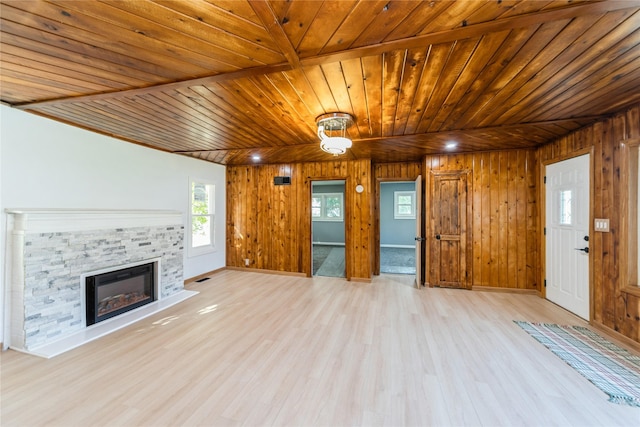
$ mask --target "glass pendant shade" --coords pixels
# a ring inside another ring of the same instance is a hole
[[[316,120],[318,127],[318,135],[320,139],[320,146],[322,150],[335,156],[343,154],[352,146],[352,141],[346,135],[346,129],[353,124],[353,117],[346,113],[330,113],[318,117]]]

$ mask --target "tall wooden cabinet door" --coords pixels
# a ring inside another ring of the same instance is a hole
[[[468,209],[468,195],[469,171],[441,172],[432,170],[431,177],[430,194],[428,210],[430,214],[428,239],[430,243],[429,281],[432,286],[471,289],[471,241],[468,229],[470,213]]]

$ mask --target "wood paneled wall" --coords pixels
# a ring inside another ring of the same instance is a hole
[[[471,171],[472,242],[472,286],[479,287],[506,288],[524,290],[539,290],[539,216],[537,203],[538,161],[535,149],[476,153],[426,156],[423,172],[426,176],[430,171],[465,170]],[[427,243],[434,237],[427,235]]]
[[[419,174],[426,176],[432,170],[470,170],[472,174],[472,286],[544,291],[540,285],[544,279],[541,264],[541,205],[540,172],[542,165],[592,150],[594,167],[592,217],[610,219],[611,233],[595,233],[590,243],[592,256],[593,322],[640,343],[640,294],[624,292],[620,278],[626,267],[620,230],[626,189],[621,186],[621,143],[627,140],[640,138],[640,105],[537,149],[426,156],[423,164],[411,163],[371,164],[369,160],[324,162],[257,166],[227,167],[227,266],[244,268],[244,259],[249,259],[251,268],[311,275],[310,201],[312,180],[346,179],[345,210],[346,214],[347,276],[353,280],[370,280],[378,234],[373,222],[378,218],[375,211],[375,188],[380,180],[412,180]],[[274,186],[273,178],[280,175],[291,176],[291,186]],[[363,184],[365,191],[359,194],[354,191],[356,184]]]
[[[227,168],[227,267],[245,267],[245,259],[249,259],[249,268],[311,275],[311,184],[313,180],[345,179],[345,207],[346,273],[348,279],[368,281],[371,277],[373,228],[372,223],[372,185],[370,160],[318,162],[255,166],[231,166]],[[275,176],[291,176],[291,185],[274,186]],[[356,184],[361,184],[365,187],[362,193],[355,192]]]
[[[586,150],[592,150],[593,158],[592,218],[610,218],[610,233],[593,233],[590,242],[590,252],[592,259],[592,322],[613,330],[635,341],[640,343],[640,296],[623,291],[626,284],[622,283],[623,271],[627,269],[626,258],[622,251],[625,246],[620,228],[623,216],[627,214],[621,207],[626,205],[625,200],[627,189],[622,186],[621,176],[625,173],[621,150],[624,141],[640,138],[640,104],[622,113],[571,134],[539,149],[540,162],[550,163],[568,158]]]

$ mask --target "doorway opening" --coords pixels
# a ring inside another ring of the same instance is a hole
[[[415,181],[380,182],[380,273],[416,275],[416,235],[417,207],[416,185]]]
[[[311,215],[312,227],[312,276],[346,277],[345,248],[345,213],[344,209],[345,199],[345,180],[312,181]]]

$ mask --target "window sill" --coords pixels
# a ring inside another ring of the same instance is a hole
[[[199,256],[217,252],[216,248],[212,246],[200,246],[202,247],[192,248],[188,248],[187,251],[187,257],[190,258],[197,257]]]

